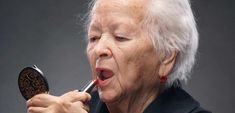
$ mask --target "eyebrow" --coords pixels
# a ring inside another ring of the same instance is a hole
[[[122,24],[119,22],[114,22],[116,23],[112,23],[109,27],[111,31],[114,31],[118,29]]]
[[[119,29],[125,29],[128,30],[126,29],[130,30],[130,24],[129,26],[127,22],[114,21],[116,22],[113,21],[106,24],[108,24],[108,29],[113,32]],[[90,31],[98,32],[102,32],[102,25],[98,22],[94,22],[94,23],[90,25]]]
[[[89,28],[90,30],[88,31],[101,31],[100,27],[101,28],[100,26],[102,26],[98,23],[94,24],[91,24]]]

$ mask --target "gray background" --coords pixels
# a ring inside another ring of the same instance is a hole
[[[68,91],[80,88],[90,79],[90,71],[85,52],[86,45],[84,38],[85,34],[82,26],[83,22],[78,18],[83,16],[87,9],[87,0],[0,0],[0,86],[1,91],[0,96],[0,113],[26,113],[25,101],[19,92],[17,82],[18,74],[23,67],[37,64],[47,77],[50,87],[51,94],[60,95]],[[193,71],[193,74],[185,88],[188,92],[201,102],[202,106],[216,113],[235,113],[234,107],[235,107],[234,75],[235,65],[235,46],[233,45],[235,41],[233,33],[235,32],[235,9],[233,0],[193,0],[192,4],[197,20],[200,36],[200,45],[197,59],[197,63]]]

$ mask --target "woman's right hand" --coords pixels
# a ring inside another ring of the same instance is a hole
[[[27,101],[27,103],[28,113],[88,113],[89,109],[87,105],[83,104],[85,103],[91,99],[91,97],[88,93],[75,91],[71,91],[61,96],[55,96],[47,94],[39,94],[33,97]]]

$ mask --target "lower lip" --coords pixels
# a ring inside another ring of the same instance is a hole
[[[97,78],[98,82],[97,83],[98,87],[102,88],[103,87],[107,86],[111,81],[112,77],[109,78],[104,80],[102,80],[99,78]]]

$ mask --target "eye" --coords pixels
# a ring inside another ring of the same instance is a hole
[[[129,39],[125,37],[121,36],[115,36],[115,38],[116,40],[121,42],[126,41],[130,40]]]
[[[93,42],[97,41],[100,37],[96,36],[92,36],[94,37],[89,38],[89,42]]]

